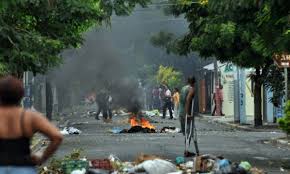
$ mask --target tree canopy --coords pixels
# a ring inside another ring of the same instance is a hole
[[[93,26],[97,26],[103,24],[103,22],[110,22],[110,18],[113,13],[117,15],[129,15],[137,3],[144,7],[148,1],[146,0],[116,0],[112,1],[106,0],[88,0],[84,1],[80,0],[16,0],[10,1],[6,0],[0,2],[0,60],[1,66],[5,68],[5,72],[21,77],[24,71],[30,71],[34,73],[44,73],[53,67],[59,65],[62,61],[60,54],[64,49],[79,47],[83,41],[83,33]]]
[[[152,43],[158,46],[162,46],[166,48],[168,52],[183,54],[187,54],[191,52],[198,52],[200,56],[205,58],[214,57],[223,62],[231,62],[241,67],[248,68],[255,68],[255,73],[251,76],[255,84],[255,125],[262,125],[261,106],[261,85],[266,83],[266,78],[270,72],[270,67],[273,63],[272,56],[277,53],[281,53],[289,51],[287,44],[289,41],[289,10],[290,6],[286,0],[264,0],[243,0],[239,1],[231,0],[223,0],[219,1],[211,0],[198,0],[194,1],[184,0],[168,0],[174,5],[169,7],[165,10],[168,14],[172,14],[176,16],[183,15],[189,23],[188,32],[181,38],[174,39],[170,41],[169,36],[172,38],[172,35],[167,35],[160,33],[152,39]],[[279,77],[282,73],[277,69]],[[281,84],[276,88],[281,90]],[[281,12],[279,7],[284,5]],[[276,74],[272,70],[270,74]],[[165,41],[165,43],[159,40]]]

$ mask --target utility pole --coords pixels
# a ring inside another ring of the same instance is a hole
[[[29,78],[29,72],[25,71],[27,72],[24,72],[23,77],[23,81],[25,92],[24,98],[23,100],[23,104],[24,108],[29,109],[27,108],[31,108],[32,104],[32,97],[31,90],[31,86]]]
[[[245,77],[246,79],[245,75],[245,71],[244,69],[240,69],[239,72],[239,95],[240,99],[239,102],[239,106],[240,122],[241,124],[245,124],[247,123],[246,108],[246,97],[245,88],[246,84]]]
[[[220,98],[220,87],[219,80],[218,67],[218,63],[216,59],[214,61],[214,66],[215,82],[215,99],[214,97],[215,101],[216,113],[217,116],[221,116],[221,110],[220,106],[221,106],[219,98]]]
[[[240,101],[239,96],[240,96],[239,93],[240,93],[239,90],[240,92],[239,87],[239,77],[240,79],[239,72],[239,68],[240,67],[236,66],[236,70],[234,84],[234,122],[236,123],[240,123],[240,110],[239,105],[240,107],[239,102],[240,104],[239,99]]]
[[[288,68],[286,67],[284,67],[284,71],[285,83],[285,102],[287,102],[288,98]]]

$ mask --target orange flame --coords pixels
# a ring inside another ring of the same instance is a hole
[[[149,121],[143,118],[142,117],[139,123],[139,121],[135,115],[131,117],[130,116],[129,123],[130,123],[132,127],[137,126],[141,126],[143,128],[155,129],[156,128],[152,125],[151,125]]]
[[[135,116],[134,116],[130,118],[130,123],[132,127],[136,126],[140,125],[139,124]]]
[[[143,118],[141,118],[141,124],[142,128],[156,129],[155,128],[153,125],[151,125],[149,121]]]

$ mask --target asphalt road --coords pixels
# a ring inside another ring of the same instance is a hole
[[[76,113],[72,116],[66,117],[71,125],[83,131],[81,135],[70,135],[66,136],[64,141],[57,153],[59,157],[69,153],[74,149],[81,148],[84,150],[86,156],[90,159],[106,158],[111,154],[117,155],[121,160],[128,161],[134,160],[138,154],[142,153],[159,155],[165,158],[173,160],[178,156],[182,156],[184,149],[184,139],[181,133],[169,134],[171,133],[163,134],[159,133],[147,134],[140,133],[134,134],[113,134],[109,132],[113,127],[128,128],[130,127],[127,122],[128,116],[115,116],[113,122],[109,124],[98,121],[91,117],[82,117],[81,114]],[[221,155],[234,162],[238,162],[242,160],[249,161],[252,165],[263,169],[269,173],[284,173],[279,169],[284,162],[290,164],[290,150],[285,148],[277,147],[270,144],[263,144],[259,142],[262,140],[285,136],[281,133],[277,132],[251,132],[237,131],[223,125],[206,121],[207,120],[197,119],[198,141],[201,154],[208,154]],[[179,120],[164,120],[157,117],[153,117],[158,123],[153,123],[159,129],[165,126],[174,126],[179,127]]]

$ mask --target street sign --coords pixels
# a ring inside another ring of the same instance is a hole
[[[273,57],[273,59],[276,65],[280,68],[289,68],[290,66],[290,54],[275,54]]]
[[[231,63],[227,63],[224,70],[225,73],[229,72],[233,72],[234,71],[233,68],[233,64]]]

